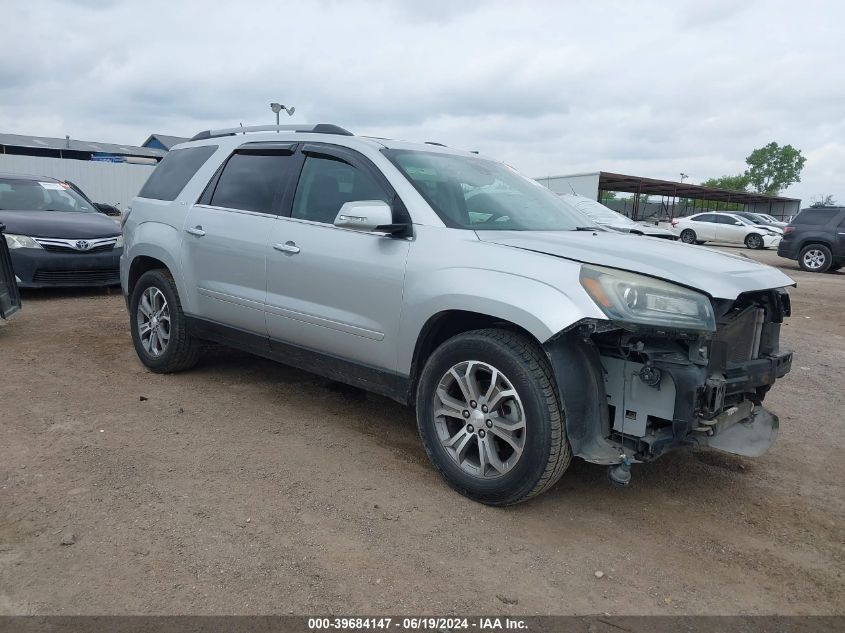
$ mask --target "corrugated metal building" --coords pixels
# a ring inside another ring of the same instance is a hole
[[[69,138],[36,137],[11,134],[0,134],[0,173],[47,176],[74,182],[93,200],[124,208],[139,191],[156,165],[167,152],[163,149],[74,140]]]
[[[154,133],[148,137],[148,139],[141,146],[145,148],[154,148],[169,151],[173,146],[191,140],[188,138]]]
[[[579,194],[598,201],[637,220],[656,216],[662,219],[694,214],[706,210],[725,210],[740,204],[746,211],[770,214],[779,218],[796,215],[800,211],[801,200],[744,191],[735,191],[692,184],[605,172],[590,172],[568,175],[540,177],[536,180],[558,194]],[[634,194],[632,198],[606,201],[602,199],[605,192],[620,192]],[[659,202],[640,203],[639,195],[658,196]]]

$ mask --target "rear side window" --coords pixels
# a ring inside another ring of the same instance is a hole
[[[155,169],[139,193],[139,197],[169,201],[174,200],[198,170],[219,147],[215,145],[211,145],[173,150],[168,153]]]
[[[235,153],[228,160],[218,180],[210,201],[210,205],[221,207],[266,213],[274,213],[274,200],[280,186],[284,181],[292,159],[291,154],[267,153]]]
[[[826,225],[838,215],[840,210],[831,208],[832,209],[807,209],[800,212],[793,221],[793,224],[816,225]]]
[[[716,222],[718,217],[713,214],[704,214],[699,216],[691,218],[693,221],[700,222]]]

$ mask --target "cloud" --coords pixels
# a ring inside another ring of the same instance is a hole
[[[726,2],[535,2],[360,1],[209,3],[201,2],[55,2],[7,3],[4,55],[0,59],[0,131],[140,144],[152,131],[187,136],[201,129],[274,121],[268,102],[279,101],[297,108],[293,121],[333,122],[360,133],[439,142],[486,152],[534,176],[603,169],[671,179],[688,172],[694,181],[742,170],[749,151],[772,140],[797,146],[809,158],[801,182],[787,192],[809,201],[814,194],[830,193],[845,202],[842,167],[845,150],[845,83],[838,81],[845,56],[836,27],[845,17],[840,3]]]

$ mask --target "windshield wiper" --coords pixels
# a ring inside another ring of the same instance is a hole
[[[575,226],[577,227],[571,230],[580,231],[601,231],[605,229],[598,227],[577,226]]]

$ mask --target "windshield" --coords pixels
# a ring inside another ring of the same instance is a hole
[[[569,194],[564,194],[559,197],[595,221],[596,223],[611,226],[631,227],[636,226],[636,222],[625,216],[603,205],[596,201],[584,196]]]
[[[503,164],[484,159],[420,151],[383,150],[384,154],[393,162],[431,206],[448,227],[483,230],[516,230],[529,231],[570,230],[597,226],[593,221],[540,184],[525,177]]]
[[[66,184],[57,182],[29,180],[3,179],[0,182],[0,210],[31,211],[96,212],[95,208]]]
[[[759,224],[768,224],[769,222],[762,216],[751,213],[743,213],[740,217],[749,222]]]

